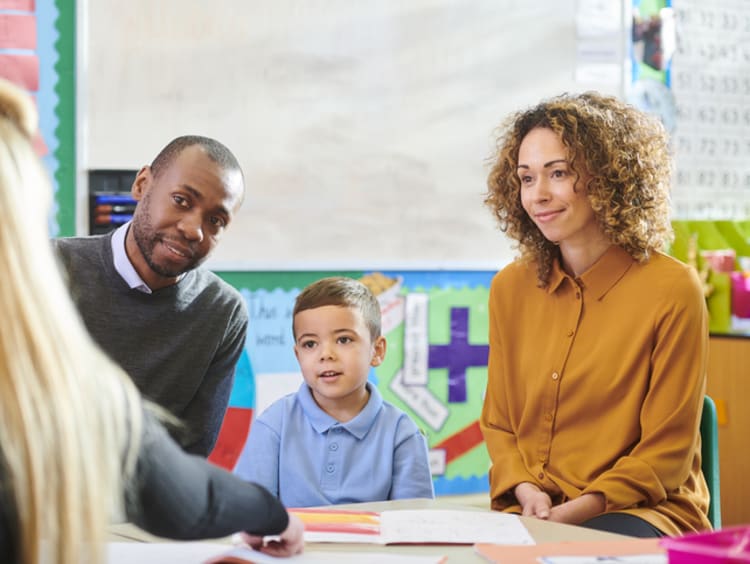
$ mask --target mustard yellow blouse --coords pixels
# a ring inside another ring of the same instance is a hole
[[[555,265],[548,288],[538,288],[535,265],[515,262],[496,274],[491,286],[488,385],[480,423],[491,459],[490,493],[494,510],[521,511],[512,489],[521,482],[532,482],[547,491],[555,505],[586,493],[601,492],[606,498],[607,512],[622,511],[636,515],[668,534],[707,529],[708,490],[701,472],[699,423],[704,393],[708,341],[707,314],[699,278],[689,266],[658,252],[642,265],[632,259],[622,248],[613,245],[588,271],[574,279]]]

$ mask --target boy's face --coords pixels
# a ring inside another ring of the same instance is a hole
[[[386,346],[385,339],[381,336],[373,342],[366,324],[359,309],[339,306],[324,306],[300,312],[293,318],[296,340],[294,349],[305,380],[319,406],[329,414],[341,421],[353,418],[366,404],[369,395],[365,387],[370,367],[379,365],[384,357]]]

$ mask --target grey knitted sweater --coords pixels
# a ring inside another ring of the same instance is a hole
[[[90,332],[103,349],[126,370],[145,397],[164,407],[179,418],[186,426],[181,432],[173,431],[178,442],[189,452],[207,456],[214,446],[228,403],[234,377],[234,370],[245,343],[248,320],[247,308],[239,292],[207,269],[199,267],[186,273],[177,284],[147,294],[130,288],[114,268],[110,234],[96,236],[57,239],[53,242],[67,274],[72,295]]]

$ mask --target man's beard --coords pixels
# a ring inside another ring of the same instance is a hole
[[[141,210],[140,218],[132,224],[134,239],[139,248],[141,253],[150,269],[157,274],[166,278],[175,278],[186,272],[195,268],[202,262],[203,257],[198,257],[194,255],[186,266],[180,268],[176,267],[171,268],[166,265],[158,263],[154,260],[154,247],[165,238],[151,227],[150,215],[147,210]]]

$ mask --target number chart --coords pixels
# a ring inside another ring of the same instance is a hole
[[[742,219],[750,217],[750,90],[750,3],[743,0],[718,0],[709,3],[702,0],[675,0],[673,4],[676,30],[676,48],[671,67],[671,85],[677,105],[677,124],[672,136],[676,158],[676,175],[673,196],[674,216],[681,219]]]

